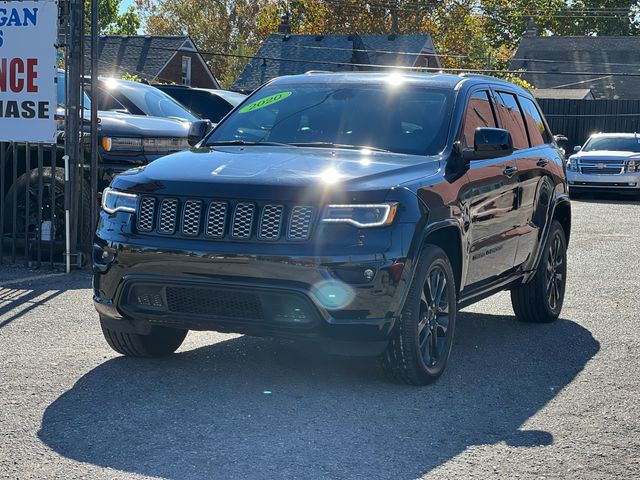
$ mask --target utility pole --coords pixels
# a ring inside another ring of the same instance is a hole
[[[68,78],[66,101],[67,105],[67,113],[65,121],[65,133],[67,150],[65,153],[70,157],[69,168],[69,181],[65,187],[65,209],[71,210],[70,223],[70,243],[67,255],[76,253],[77,233],[77,198],[78,164],[82,162],[83,147],[81,138],[82,120],[81,116],[82,112],[81,76],[83,75],[82,68],[82,47],[84,26],[83,21],[83,0],[69,0],[69,29],[67,50],[69,62],[67,66]]]
[[[398,24],[398,17],[397,19],[398,13],[397,6],[395,6],[390,8],[391,23],[392,23],[391,27],[392,33],[393,35],[397,35],[399,33]]]
[[[97,222],[97,207],[98,169],[98,104],[97,89],[92,87],[97,86],[98,72],[98,0],[91,0],[91,81],[93,101],[91,103],[91,138],[90,185],[90,190],[91,200],[89,203],[91,229],[95,229]]]

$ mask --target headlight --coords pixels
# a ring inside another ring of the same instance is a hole
[[[107,152],[114,151],[142,151],[142,139],[133,137],[103,137],[102,141],[102,145],[103,149]]]
[[[377,227],[389,225],[393,222],[398,207],[397,203],[380,204],[328,205],[325,209],[322,221],[332,223],[345,223],[353,225],[360,228],[373,227]]]
[[[187,138],[144,138],[142,142],[145,151],[177,151],[187,149],[190,147],[189,143]]]
[[[627,163],[627,172],[636,172],[640,171],[640,163],[634,160],[629,160]]]
[[[103,193],[102,198],[102,209],[107,213],[112,214],[119,211],[133,213],[136,211],[137,201],[137,195],[118,191],[111,188],[106,188]]]
[[[577,163],[577,159],[570,157],[567,161],[567,169],[573,171],[578,171]]]

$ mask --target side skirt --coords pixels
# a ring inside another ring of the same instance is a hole
[[[471,305],[489,297],[501,291],[507,290],[511,287],[522,283],[525,277],[524,273],[520,271],[506,277],[498,279],[495,281],[481,288],[468,292],[461,292],[458,302],[458,309],[461,309]]]

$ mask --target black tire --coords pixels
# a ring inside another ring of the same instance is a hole
[[[111,348],[115,351],[126,356],[150,358],[167,356],[175,352],[183,342],[189,330],[178,329],[161,326],[153,326],[150,333],[145,335],[141,334],[123,332],[107,327],[101,318],[101,326],[104,337]]]
[[[518,320],[531,323],[549,323],[554,321],[559,317],[563,303],[566,284],[567,260],[566,256],[567,244],[564,229],[558,221],[553,220],[548,238],[544,247],[543,254],[534,276],[528,283],[511,289],[511,299],[513,308]]]
[[[17,199],[16,242],[19,248],[24,248],[25,224],[28,231],[28,236],[31,241],[36,241],[40,233],[41,226],[37,223],[38,217],[37,209],[38,205],[39,178],[38,169],[33,169],[18,177],[15,183],[6,191],[4,205],[4,232],[7,236],[13,229],[14,191]],[[64,231],[64,170],[60,168],[55,168],[55,175],[52,167],[44,167],[42,173],[43,190],[42,213],[42,221],[52,221],[55,226],[55,235],[54,240],[58,243],[54,251],[59,254],[63,249]],[[80,223],[82,229],[79,235],[79,241],[84,244],[91,243],[95,226],[90,225],[90,190],[88,184],[84,182],[80,195],[81,214]],[[25,223],[25,202],[27,189],[29,189],[29,218]],[[51,215],[52,190],[55,190],[56,199],[53,219]]]
[[[383,366],[388,376],[392,381],[413,385],[426,385],[434,382],[441,376],[446,366],[451,350],[455,328],[457,303],[455,278],[448,258],[444,251],[435,245],[426,244],[423,248],[414,278],[399,320],[395,326],[387,349],[383,356]],[[444,280],[444,285],[437,283]]]

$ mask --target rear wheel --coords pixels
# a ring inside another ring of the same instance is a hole
[[[512,289],[511,294],[512,305],[517,318],[522,321],[533,323],[549,323],[554,321],[559,317],[562,307],[565,293],[567,264],[566,253],[567,247],[566,238],[562,225],[554,219],[539,265],[533,278],[527,283]]]
[[[169,355],[175,352],[180,347],[186,336],[189,330],[177,329],[161,326],[152,326],[150,334],[143,334],[129,333],[110,328],[101,318],[101,326],[103,334],[107,342],[112,349],[121,354],[134,357],[161,357]]]
[[[457,305],[455,281],[450,262],[443,250],[434,245],[426,245],[423,250],[416,275],[411,286],[402,313],[383,358],[383,365],[389,377],[395,381],[415,385],[426,385],[438,379],[445,369],[451,351],[455,326]]]

